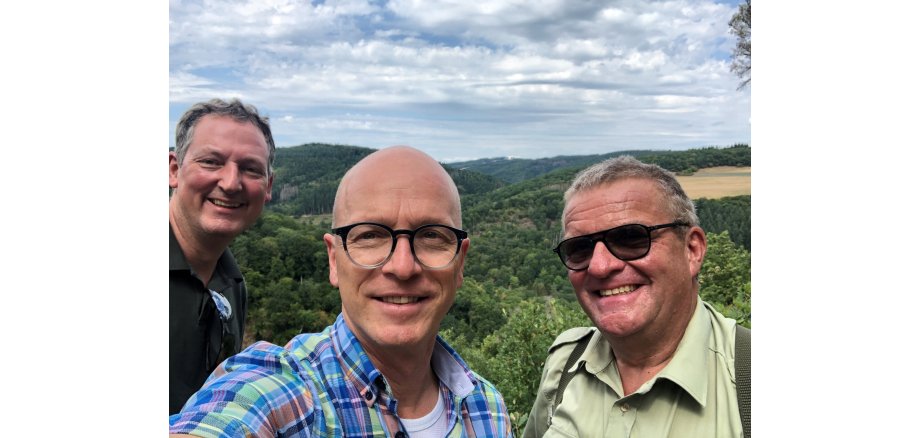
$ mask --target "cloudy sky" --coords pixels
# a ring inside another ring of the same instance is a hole
[[[612,1],[514,0],[479,2],[460,0],[342,0],[312,1],[263,0],[243,2],[170,0],[169,12],[169,143],[173,147],[175,122],[190,104],[213,97],[239,97],[269,115],[278,147],[317,142],[379,148],[397,144],[414,145],[444,162],[499,156],[535,157],[590,154],[631,149],[681,149],[751,142],[750,88],[738,91],[739,79],[728,70],[734,41],[727,24],[737,8],[738,0]]]

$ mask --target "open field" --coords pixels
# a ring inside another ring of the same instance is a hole
[[[677,176],[678,180],[691,199],[705,198],[714,199],[728,196],[751,195],[751,167],[715,167],[702,169],[691,176]]]

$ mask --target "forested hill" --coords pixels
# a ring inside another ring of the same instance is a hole
[[[582,168],[605,159],[622,155],[631,155],[645,162],[658,164],[673,172],[681,174],[690,174],[701,168],[721,166],[751,166],[750,146],[743,144],[737,144],[727,148],[708,147],[686,151],[664,151],[642,150],[620,151],[603,154],[571,156],[564,155],[546,158],[532,159],[510,158],[486,158],[469,161],[448,163],[448,165],[455,168],[475,171],[496,177],[508,183],[516,183],[564,168]]]
[[[296,216],[330,213],[339,181],[349,168],[376,149],[353,146],[335,145],[312,143],[298,146],[277,149],[274,166],[275,177],[269,210]],[[474,171],[458,169],[444,165],[456,184],[461,195],[489,192],[506,184],[497,178]],[[406,169],[393,169],[395,173]]]
[[[271,210],[294,215],[326,213],[330,211],[339,180],[346,170],[375,150],[361,147],[312,143],[293,147],[277,148],[274,166],[274,180],[271,201],[267,207]]]
[[[536,159],[487,159],[443,165],[454,180],[462,197],[484,195],[508,184],[518,183],[560,170],[569,170],[539,184],[567,184],[576,171],[609,157],[630,154],[645,162],[655,163],[678,174],[691,174],[701,168],[720,166],[751,166],[750,146],[739,144],[727,148],[711,147],[681,151],[620,151],[597,155],[575,156],[564,156]],[[296,216],[330,213],[338,182],[348,169],[376,149],[352,146],[311,143],[293,147],[277,148],[275,162],[275,178],[269,210]]]

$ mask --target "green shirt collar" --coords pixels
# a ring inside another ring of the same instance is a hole
[[[672,359],[659,374],[640,389],[647,392],[658,379],[668,379],[685,390],[690,395],[703,407],[705,407],[708,394],[709,382],[709,375],[711,348],[708,341],[711,337],[712,329],[702,300],[698,297],[695,312],[689,323],[684,335]]]
[[[708,342],[713,328],[708,323],[704,302],[698,296],[696,308],[685,333],[672,359],[660,373],[637,389],[637,393],[647,393],[660,378],[669,380],[684,390],[703,407],[705,407],[708,393],[709,367],[709,357],[712,349]],[[583,356],[586,370],[622,393],[622,384],[615,366],[613,353],[602,334],[598,331],[589,343]],[[606,371],[610,367],[610,372]]]

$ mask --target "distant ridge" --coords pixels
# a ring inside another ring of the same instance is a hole
[[[647,150],[619,151],[603,154],[576,156],[561,156],[535,159],[513,158],[490,158],[442,164],[456,183],[460,194],[465,197],[487,194],[506,186],[513,185],[565,169],[571,171],[566,173],[568,180],[578,170],[608,158],[621,155],[632,155],[644,162],[655,163],[677,174],[691,174],[701,168],[721,166],[751,166],[751,154],[749,145],[737,144],[726,148],[710,147],[680,151],[655,151]],[[376,149],[355,146],[311,143],[297,146],[278,148],[274,164],[275,176],[272,193],[272,201],[267,205],[268,209],[293,216],[325,214],[331,213],[336,189],[341,178],[349,168]],[[394,168],[394,172],[407,170]]]
[[[558,169],[573,167],[585,167],[608,158],[623,155],[631,155],[645,162],[653,162],[677,173],[691,173],[699,168],[723,165],[728,166],[750,166],[750,147],[745,144],[737,144],[722,148],[713,146],[704,148],[676,151],[646,150],[632,150],[590,155],[563,155],[546,158],[529,159],[508,157],[498,157],[448,163],[451,167],[479,172],[496,177],[507,183],[516,183],[548,173]],[[710,159],[699,160],[699,155],[711,155]]]

